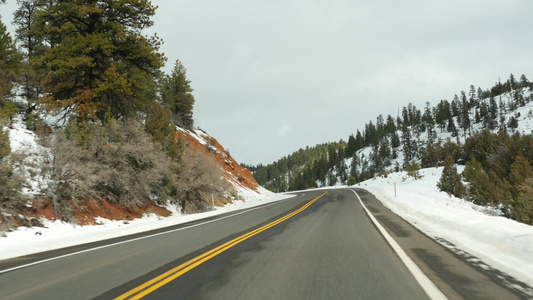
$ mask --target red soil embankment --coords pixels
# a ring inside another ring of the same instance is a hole
[[[209,155],[213,155],[216,161],[224,171],[224,175],[227,180],[234,185],[240,186],[257,192],[259,185],[249,170],[241,166],[233,159],[219,142],[214,138],[198,130],[195,132],[180,130],[176,132],[177,138],[181,138],[185,140],[187,145],[191,151],[200,151]],[[210,147],[215,150],[209,150]]]

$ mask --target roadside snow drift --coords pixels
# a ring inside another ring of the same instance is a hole
[[[475,205],[469,202],[449,195],[437,189],[436,184],[441,176],[443,167],[420,170],[423,179],[415,180],[404,172],[388,174],[387,178],[380,177],[362,182],[355,186],[363,188],[374,194],[387,207],[429,236],[438,240],[443,239],[455,245],[455,247],[479,258],[486,263],[528,284],[533,286],[533,226],[517,222],[498,215],[498,210]],[[458,166],[460,173],[465,166]],[[450,247],[450,245],[441,241],[443,245]],[[394,183],[396,183],[396,198],[395,196]]]

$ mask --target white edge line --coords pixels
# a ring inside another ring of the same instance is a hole
[[[366,207],[359,196],[354,190],[350,189],[356,195],[360,202],[363,208],[369,217],[373,222],[378,229],[409,270],[413,275],[420,285],[432,300],[448,299],[435,285],[421,270],[397,243],[380,224]]]
[[[262,208],[264,208],[293,198],[295,197],[290,197],[285,199],[280,200],[264,205],[257,207],[253,207],[240,212],[223,217],[192,225],[171,230],[140,237],[97,247],[79,251],[34,262],[3,270],[0,270],[0,274],[1,274],[28,267],[39,264],[80,254],[92,251],[114,246],[140,240],[183,230],[203,225],[217,221],[232,217]],[[115,238],[121,238],[119,236]],[[78,246],[77,244],[72,246]]]

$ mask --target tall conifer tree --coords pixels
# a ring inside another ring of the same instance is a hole
[[[50,107],[73,113],[80,118],[103,118],[108,111],[115,118],[128,116],[144,108],[146,101],[155,100],[155,79],[164,63],[164,56],[158,52],[161,41],[156,36],[150,37],[142,35],[141,31],[154,23],[150,19],[155,13],[156,8],[147,0],[76,0],[72,1],[60,0],[43,0],[35,16],[35,22],[32,30],[38,39],[46,41],[42,56],[35,58],[31,61],[45,69],[43,88],[46,93],[42,100]]]
[[[195,100],[192,94],[193,89],[191,88],[190,83],[186,76],[186,69],[181,62],[177,59],[171,74],[164,77],[162,81],[161,96],[164,106],[170,109],[172,113],[172,118],[175,124],[188,128],[192,128],[193,124],[193,107]]]

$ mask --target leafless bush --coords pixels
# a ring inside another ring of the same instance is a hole
[[[7,230],[16,226],[16,221],[20,212],[24,210],[27,199],[21,192],[24,181],[24,175],[14,170],[8,156],[5,158],[0,160],[0,232]]]
[[[20,192],[22,180],[12,169],[8,162],[5,159],[0,161],[0,228],[0,232],[7,230],[13,227],[15,227],[14,216],[18,215],[20,206],[24,206],[22,195]]]
[[[47,180],[43,193],[51,201],[57,216],[66,221],[72,221],[71,212],[73,207],[79,206],[78,199],[104,199],[128,208],[143,207],[148,200],[161,203],[168,201],[178,204],[187,213],[209,210],[210,208],[206,201],[213,195],[223,194],[223,182],[220,169],[213,160],[204,155],[187,152],[177,161],[170,158],[160,144],[154,142],[152,137],[144,131],[141,122],[133,120],[128,121],[122,124],[112,120],[104,126],[93,124],[73,124],[51,136],[48,140],[50,151],[42,165],[42,170]]]
[[[227,183],[222,176],[222,171],[213,157],[197,152],[192,152],[187,150],[180,161],[178,168],[177,193],[176,197],[184,213],[191,213],[209,210],[210,208],[211,195],[222,195],[227,188]]]
[[[43,181],[41,188],[41,192],[50,203],[56,216],[65,221],[73,221],[72,216],[72,210],[80,198],[93,196],[91,191],[85,183],[89,181],[90,173],[88,165],[83,162],[84,156],[88,154],[73,141],[66,138],[64,130],[60,130],[42,140],[43,146],[49,149],[41,157],[41,177]]]

